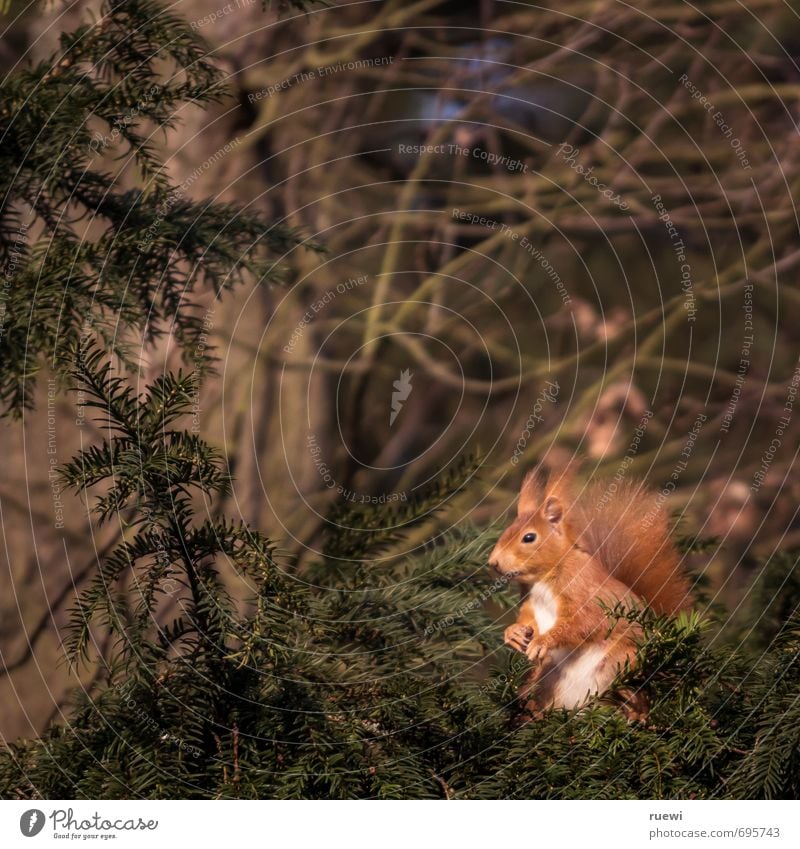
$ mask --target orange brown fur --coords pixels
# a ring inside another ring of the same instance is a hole
[[[666,520],[641,489],[630,484],[606,499],[607,487],[599,483],[578,494],[569,473],[555,479],[539,468],[525,478],[520,495],[517,518],[503,533],[489,559],[496,571],[519,582],[524,597],[517,622],[505,630],[505,642],[537,663],[525,694],[536,711],[552,707],[579,707],[590,694],[604,694],[622,665],[634,663],[640,630],[637,625],[618,620],[609,634],[610,623],[600,603],[612,607],[620,601],[627,605],[647,603],[660,613],[674,613],[688,605],[688,584],[679,571],[678,556],[669,539]],[[628,716],[644,716],[647,705],[640,694],[626,694]]]

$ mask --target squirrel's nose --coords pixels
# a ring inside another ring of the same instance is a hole
[[[499,572],[499,562],[496,560],[489,559],[489,564],[490,568],[497,572]]]

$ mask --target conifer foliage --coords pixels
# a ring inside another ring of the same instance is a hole
[[[224,207],[177,198],[158,227],[159,207],[174,190],[137,125],[145,119],[168,128],[180,103],[217,97],[219,76],[186,26],[149,0],[106,4],[101,21],[63,37],[61,53],[9,80],[2,114],[3,204],[0,250],[5,261],[18,256],[0,351],[5,366],[0,391],[7,412],[31,403],[29,381],[43,358],[55,358],[104,436],[60,469],[64,485],[88,496],[96,522],[118,521],[125,533],[74,603],[67,641],[70,663],[102,666],[96,685],[77,694],[67,722],[55,724],[41,739],[17,741],[0,751],[0,795],[5,798],[587,798],[790,797],[800,792],[800,626],[795,553],[786,552],[765,570],[761,588],[774,619],[766,645],[744,630],[737,642],[718,639],[713,621],[693,615],[661,620],[644,611],[609,611],[640,618],[645,634],[638,667],[622,677],[648,692],[653,711],[647,721],[629,724],[613,706],[596,703],[581,712],[556,711],[527,722],[514,695],[527,672],[525,660],[503,648],[499,612],[515,603],[515,593],[485,568],[494,533],[466,525],[399,558],[386,555],[458,488],[470,485],[480,461],[471,458],[408,504],[364,506],[331,516],[328,542],[318,561],[301,569],[255,529],[218,515],[216,500],[230,485],[224,457],[184,426],[199,376],[191,373],[166,374],[138,394],[128,378],[114,322],[154,340],[171,323],[185,345],[199,332],[196,315],[184,300],[203,281],[223,291],[247,271],[262,279],[276,279],[276,257],[299,242],[296,234]],[[112,176],[92,169],[88,115],[115,130],[141,172],[144,189],[119,193]],[[96,241],[85,242],[74,228],[89,215],[105,228]],[[38,223],[37,241],[20,243],[25,203]],[[182,74],[163,82],[164,59]],[[98,649],[110,635],[111,652]]]
[[[97,689],[80,695],[67,726],[57,725],[41,740],[17,742],[0,755],[0,787],[5,797],[462,798],[789,797],[798,791],[798,661],[800,630],[795,615],[780,631],[768,652],[715,647],[705,634],[709,624],[693,614],[668,621],[643,612],[610,611],[609,616],[638,616],[646,630],[639,667],[625,677],[648,691],[654,709],[646,722],[629,724],[614,707],[598,704],[578,713],[559,711],[525,722],[514,695],[525,674],[525,663],[501,650],[501,630],[491,608],[513,602],[506,588],[484,566],[493,535],[466,528],[389,567],[378,562],[385,536],[336,546],[336,561],[317,563],[312,582],[276,555],[274,546],[254,529],[211,516],[214,497],[229,485],[222,458],[202,440],[180,429],[181,416],[191,410],[192,375],[165,376],[140,397],[111,369],[106,353],[93,347],[78,357],[73,375],[109,437],[75,457],[62,471],[67,485],[93,491],[96,519],[128,515],[128,537],[98,567],[96,579],[79,597],[71,622],[69,648],[73,662],[100,662],[93,649],[97,635],[112,633],[116,648]],[[435,489],[403,513],[408,525],[420,520],[441,495]],[[236,604],[221,577],[233,571],[249,598]],[[361,523],[370,528],[378,517],[397,522],[383,506],[375,505]],[[360,566],[340,566],[351,553],[357,553]]]
[[[195,359],[203,323],[193,299],[202,283],[220,292],[234,287],[247,271],[266,283],[280,279],[277,259],[298,243],[298,237],[283,225],[265,222],[225,204],[192,201],[184,187],[172,185],[155,151],[155,133],[169,130],[187,104],[208,104],[224,93],[223,76],[208,57],[202,43],[185,22],[151,0],[105,1],[99,20],[62,35],[59,51],[40,63],[11,74],[4,80],[0,110],[0,262],[6,270],[2,312],[0,401],[5,411],[17,412],[32,403],[33,378],[45,361],[63,374],[69,367],[69,354],[83,338],[97,337],[108,350],[127,359],[129,346],[155,340],[168,331]],[[140,187],[124,190],[118,176],[103,165],[115,159],[138,170]],[[87,239],[87,226],[98,235]]]

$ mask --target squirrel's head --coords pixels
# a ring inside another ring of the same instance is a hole
[[[523,581],[534,581],[561,562],[564,557],[573,549],[574,537],[566,514],[569,500],[564,479],[549,485],[547,471],[538,467],[525,477],[520,494],[517,517],[501,536],[490,555],[489,564],[502,576]]]

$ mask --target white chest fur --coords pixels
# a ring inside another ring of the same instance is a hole
[[[549,587],[542,583],[537,583],[531,587],[528,599],[535,618],[538,634],[544,634],[554,626],[557,618],[557,604],[556,599]]]

